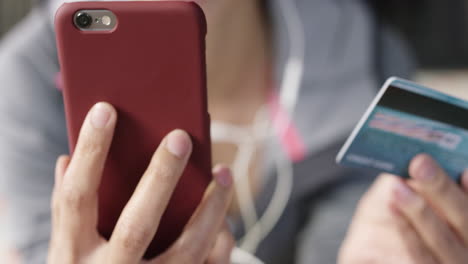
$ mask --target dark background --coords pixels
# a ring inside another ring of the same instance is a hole
[[[422,69],[464,69],[468,68],[468,0],[367,0],[373,7],[376,11],[378,19],[383,23],[388,23],[395,26],[409,42],[418,61]],[[0,0],[0,37],[28,12],[31,7],[45,0]]]
[[[394,25],[408,40],[422,68],[429,69],[451,69],[468,68],[468,0],[390,0],[386,1],[378,0],[371,0],[372,3],[376,9],[380,19],[385,22]]]
[[[33,4],[38,1],[32,0],[0,0],[0,37],[4,34],[19,20],[29,11]]]

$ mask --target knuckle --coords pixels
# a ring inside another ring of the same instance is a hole
[[[387,173],[381,173],[377,179],[377,181],[380,185],[384,185],[385,186],[393,184],[397,179],[397,177],[395,175]]]
[[[177,242],[175,249],[176,253],[175,255],[179,256],[178,261],[180,261],[180,263],[188,263],[199,264],[203,263],[203,262],[200,255],[202,251],[197,248],[193,242],[186,240],[181,240]]]
[[[392,191],[391,193],[392,187],[399,181],[395,176],[388,174],[381,174],[376,180],[369,190],[365,193],[359,203],[360,208],[364,207],[369,204],[379,203],[383,203],[388,204],[392,201]]]
[[[432,217],[431,213],[431,209],[427,203],[424,199],[420,197],[416,197],[414,202],[413,203],[413,211],[415,215],[417,218],[426,220],[430,218],[428,217]]]
[[[393,186],[399,182],[399,178],[396,176],[389,174],[383,174],[379,176],[379,177],[376,181],[374,188],[373,188],[375,192],[378,192],[387,196],[391,196],[391,192],[390,191],[392,186]]]
[[[54,193],[50,202],[50,207],[53,214],[57,213],[59,211],[59,207],[58,198],[56,193]]]
[[[439,175],[435,181],[433,185],[433,187],[436,191],[438,193],[441,195],[450,195],[451,189],[451,183],[447,177],[443,177]]]
[[[149,228],[144,225],[139,224],[131,222],[130,220],[126,220],[121,223],[119,227],[119,241],[123,249],[129,252],[137,252],[145,249],[149,241],[152,237],[152,233]]]
[[[79,191],[74,189],[69,188],[65,188],[62,192],[60,204],[60,208],[61,207],[65,209],[76,211],[82,211],[87,205],[88,199],[85,193]]]
[[[188,252],[184,252],[181,257],[181,263],[186,263],[201,264],[204,262],[202,261],[201,260],[199,254],[194,252],[195,251],[186,251]]]
[[[95,139],[90,139],[88,138],[84,140],[78,145],[76,152],[80,154],[79,155],[80,157],[85,158],[93,157],[102,153],[104,148],[101,142],[100,142]]]
[[[154,163],[150,171],[152,175],[155,175],[155,178],[159,181],[157,182],[163,183],[170,184],[174,182],[174,179],[175,169],[165,162],[162,161],[158,159]]]

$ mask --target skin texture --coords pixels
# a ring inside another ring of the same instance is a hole
[[[434,264],[438,263],[451,264],[462,264],[468,262],[468,172],[463,173],[461,186],[449,178],[436,162],[427,155],[421,154],[414,158],[410,165],[410,173],[411,177],[408,181],[392,175],[382,175],[363,198],[360,203],[352,224],[351,228],[340,252],[339,264],[370,263]]]
[[[103,240],[97,233],[96,192],[105,158],[117,117],[112,107],[107,105],[111,114],[104,127],[97,129],[88,118],[83,128],[77,153],[71,161],[66,155],[57,161],[56,180],[52,203],[53,213],[53,231],[48,263],[139,263],[147,244],[157,229],[157,224],[190,153],[191,145],[183,131],[172,132],[170,137],[177,140],[169,144],[167,139],[158,150],[133,197],[123,212],[115,233],[109,242]],[[410,166],[411,179],[405,181],[393,175],[382,175],[363,198],[360,203],[349,232],[340,252],[339,264],[391,263],[412,264],[465,263],[468,258],[467,210],[468,174],[464,175],[461,187],[453,183],[436,164],[427,165],[428,156],[417,156]],[[207,55],[209,105],[212,119],[242,125],[250,125],[259,107],[264,104],[270,88],[270,52],[268,30],[257,1],[247,0],[209,0],[198,2],[205,12],[208,20]],[[164,254],[149,263],[228,263],[230,252],[234,243],[232,237],[223,222],[232,194],[232,178],[227,169],[218,166],[214,172],[215,178],[205,194],[205,198],[181,238]],[[235,149],[222,145],[214,145],[213,154],[215,162],[231,163],[235,153]],[[148,199],[150,193],[159,193],[157,198]],[[141,219],[153,219],[146,223]],[[149,204],[141,201],[155,201]]]
[[[142,262],[142,256],[157,230],[160,219],[191,153],[192,145],[190,138],[184,131],[177,130],[170,133],[163,141],[155,153],[132,197],[122,213],[110,240],[106,241],[98,234],[96,228],[98,219],[97,210],[97,193],[105,160],[112,140],[112,136],[117,120],[117,113],[111,105],[104,103],[99,103],[92,108],[83,125],[73,158],[62,156],[57,160],[55,184],[52,201],[53,221],[52,225],[53,229],[48,259],[49,264],[70,263],[149,263],[153,264],[166,263],[229,263],[230,254],[235,242],[225,224],[225,216],[232,197],[233,178],[227,168],[219,166],[213,170],[214,179],[207,189],[204,198],[180,237],[173,246],[160,256],[150,261]]]
[[[59,158],[57,163],[56,184],[53,196],[53,231],[48,263],[138,263],[144,251],[157,229],[157,224],[184,167],[190,150],[182,158],[169,152],[164,144],[155,152],[155,156],[134,195],[122,214],[114,233],[109,242],[103,240],[96,232],[97,214],[96,191],[99,184],[103,165],[117,117],[112,107],[106,104],[100,104],[110,108],[111,115],[104,128],[96,129],[89,118],[85,121],[77,148],[72,160],[66,156]],[[267,28],[257,1],[247,0],[202,0],[197,2],[205,12],[208,24],[207,51],[208,90],[209,108],[212,119],[237,124],[250,124],[258,110],[266,100],[269,88],[269,51]],[[226,168],[216,167],[214,173],[215,179],[206,192],[204,200],[184,233],[170,250],[150,263],[227,263],[234,243],[233,239],[226,227],[222,227],[232,194],[232,177]],[[213,144],[214,164],[222,163],[231,164],[236,151],[229,146]],[[176,136],[180,150],[184,144],[191,145],[187,137],[184,132],[176,131],[168,137]],[[149,195],[158,193],[158,197],[151,196],[153,204],[147,203]],[[147,224],[141,219],[153,219]]]

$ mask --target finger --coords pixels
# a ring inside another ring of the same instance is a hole
[[[435,256],[439,259],[440,263],[464,263],[468,258],[468,254],[459,239],[446,223],[439,217],[425,200],[425,199],[416,194],[407,184],[402,182],[394,187],[395,197],[395,204],[416,230],[429,249],[433,252]]]
[[[465,192],[465,194],[468,194],[468,170],[465,170],[465,171],[462,176],[462,180],[461,181],[463,189]]]
[[[181,175],[186,165],[192,149],[192,144],[190,138],[187,133],[180,130],[176,130],[169,134],[155,153],[149,166],[139,183],[132,197],[124,209],[120,217],[110,240],[110,251],[112,256],[108,263],[135,263],[140,261],[146,249],[156,233],[161,217],[164,212]]]
[[[67,155],[63,155],[59,157],[56,164],[55,173],[55,182],[54,186],[57,187],[61,186],[62,181],[66,171],[69,165],[70,161],[70,157]]]
[[[69,164],[70,160],[69,156],[65,155],[61,155],[57,160],[55,170],[55,181],[52,196],[52,209],[56,208],[55,207],[55,203],[57,199],[56,196],[58,194],[58,190],[59,190],[62,183],[63,177],[67,168]]]
[[[218,235],[214,246],[205,264],[230,264],[231,256],[232,251],[235,246],[235,241],[231,233],[226,224],[225,224],[221,231]]]
[[[409,172],[414,181],[411,181],[411,186],[427,200],[449,223],[453,227],[455,231],[468,246],[468,210],[466,210],[466,206],[468,203],[468,196],[443,170],[430,156],[423,154],[418,156],[411,162]]]
[[[2,248],[0,251],[0,259],[1,263],[15,264],[19,264],[24,263],[23,260],[23,258],[21,254],[18,249],[11,248],[13,249],[6,248]]]
[[[213,171],[214,177],[214,181],[210,184],[200,205],[192,217],[182,235],[176,242],[174,246],[169,250],[169,254],[182,255],[182,263],[203,263],[207,258],[216,240],[217,235],[219,232],[225,219],[226,213],[232,198],[233,186],[233,180],[230,170],[224,167],[218,166]],[[197,244],[192,242],[197,240]]]
[[[67,170],[61,182],[61,186],[59,194],[60,204],[62,213],[61,217],[61,221],[65,226],[66,233],[81,232],[83,227],[94,229],[97,221],[97,192],[108,151],[110,147],[116,122],[117,115],[115,109],[110,105],[106,103],[98,103],[89,112],[82,126],[77,144],[73,155]]]
[[[116,122],[117,115],[115,109],[110,105],[106,103],[98,103],[90,110],[81,128],[79,138],[68,169],[63,182],[65,185],[64,187],[72,189],[76,192],[87,193],[95,192],[98,188],[108,151],[110,147]]]
[[[423,240],[411,224],[403,216],[399,216],[400,219],[395,222],[398,222],[397,227],[401,241],[401,244],[405,246],[403,246],[403,250],[408,252],[402,252],[403,257],[405,254],[407,254],[414,263],[427,264],[439,264],[440,262],[433,254],[429,248],[428,248]],[[397,262],[388,262],[391,263],[399,263]],[[383,256],[379,256],[380,258]]]
[[[382,262],[382,251],[393,252],[387,256],[386,263],[408,263],[408,257],[416,263],[433,264],[438,263],[416,231],[410,224],[406,218],[395,207],[393,200],[393,186],[401,182],[401,178],[394,175],[386,174],[381,174],[359,203],[356,214],[351,225],[346,239],[340,257],[344,260],[338,263],[350,262],[349,257],[354,258],[359,258],[352,263],[364,263],[363,258],[369,263],[378,263]],[[372,246],[380,250],[368,250],[367,246]],[[381,237],[385,237],[384,241]],[[389,245],[393,248],[389,249]]]
[[[54,227],[54,225],[58,225],[59,221],[59,210],[57,194],[62,182],[63,178],[63,177],[68,166],[70,161],[70,157],[67,155],[62,155],[57,159],[55,171],[55,182],[53,190],[51,202],[52,216],[52,227]]]
[[[363,196],[359,202],[357,208],[355,217],[363,220],[355,222],[365,222],[369,220],[382,221],[387,221],[387,219],[392,219],[393,215],[391,214],[392,212],[388,206],[390,206],[391,198],[391,187],[401,179],[395,175],[387,174],[381,174],[375,181],[369,189]],[[379,210],[375,210],[374,208],[379,208]]]
[[[429,264],[435,264],[440,263],[430,250],[426,245],[424,241],[399,208],[395,206],[394,199],[391,200],[392,214],[392,220],[395,224],[396,230],[400,243],[403,247],[402,248],[403,252],[392,252],[397,254],[397,259],[401,260],[401,256],[406,256],[407,254],[414,263]],[[398,261],[391,261],[388,263],[398,263]],[[380,258],[383,256],[379,256]]]

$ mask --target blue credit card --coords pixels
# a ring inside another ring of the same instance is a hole
[[[408,177],[408,169],[410,161],[417,155],[421,153],[426,153],[432,156],[447,172],[454,180],[459,181],[462,173],[468,166],[468,102],[425,87],[412,82],[396,78],[391,78],[386,82],[377,96],[346,142],[336,158],[338,163],[347,166],[373,169],[378,171],[390,173],[404,177]]]

